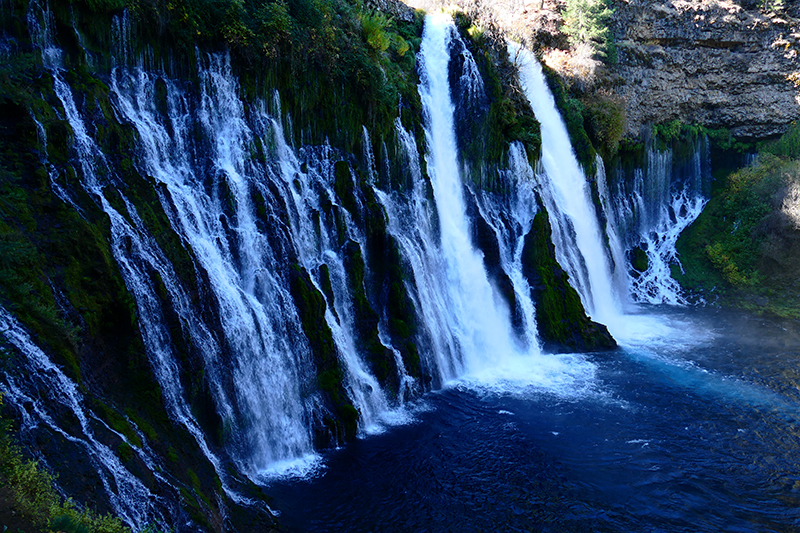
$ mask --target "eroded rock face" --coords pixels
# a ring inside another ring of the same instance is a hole
[[[737,137],[759,139],[782,134],[791,122],[800,119],[800,59],[800,3],[786,1],[786,12],[778,15],[759,12],[756,0],[615,0],[611,28],[617,40],[619,62],[597,78],[626,100],[629,135],[638,136],[643,126],[677,119],[713,128],[726,127]],[[476,18],[482,24],[525,41],[532,49],[568,49],[568,41],[562,30],[566,0],[402,0],[407,4],[428,10],[454,5]]]
[[[800,97],[791,76],[800,70],[798,57],[799,23],[789,13],[783,16],[764,14],[754,9],[746,9],[739,3],[722,0],[713,2],[676,0],[654,2],[650,0],[625,0],[617,2],[612,28],[618,40],[618,64],[614,70],[619,76],[621,85],[616,89],[626,100],[629,133],[636,135],[643,124],[679,119],[687,123],[697,123],[712,127],[727,127],[736,137],[763,138],[783,133],[791,122],[800,118]]]

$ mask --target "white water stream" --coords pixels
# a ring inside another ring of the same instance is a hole
[[[140,214],[106,155],[102,153],[63,73],[63,62],[44,10],[28,20],[72,131],[82,187],[110,218],[111,250],[136,304],[147,355],[173,422],[185,428],[217,471],[230,498],[244,502],[229,486],[226,460],[255,482],[266,482],[278,475],[308,473],[320,459],[314,447],[313,424],[325,409],[316,381],[314,361],[288,282],[289,264],[303,269],[326,300],[325,321],[331,331],[349,399],[358,410],[360,435],[378,432],[385,425],[404,420],[402,402],[405,395],[459,380],[482,385],[513,382],[568,397],[592,382],[595,366],[579,355],[543,355],[536,334],[535,302],[522,272],[522,247],[541,197],[549,213],[558,258],[579,291],[589,314],[615,333],[628,331],[623,310],[629,291],[624,252],[637,216],[639,232],[655,228],[657,237],[646,243],[653,270],[633,283],[634,300],[645,301],[655,285],[661,302],[678,292],[665,281],[677,234],[703,208],[693,189],[676,197],[654,218],[645,217],[644,178],[632,198],[643,205],[623,205],[600,173],[597,186],[607,218],[609,250],[589,189],[540,68],[528,52],[512,45],[526,93],[543,128],[542,166],[532,170],[521,144],[510,146],[508,168],[499,171],[510,192],[498,196],[465,185],[459,154],[451,78],[465,99],[485,97],[478,68],[448,15],[427,16],[419,57],[420,93],[424,112],[425,154],[420,156],[414,137],[397,120],[396,131],[411,187],[404,191],[383,189],[367,131],[363,131],[362,146],[369,186],[385,211],[387,230],[396,241],[408,274],[404,280],[419,322],[418,345],[422,364],[433,385],[418,383],[408,375],[400,352],[392,346],[386,318],[379,310],[378,339],[395,358],[400,392],[394,397],[386,392],[359,351],[355,310],[345,255],[347,242],[368,261],[365,231],[357,221],[366,208],[354,162],[347,160],[357,213],[351,213],[338,195],[334,165],[345,157],[327,145],[292,147],[284,130],[279,99],[246,105],[225,54],[200,58],[197,95],[133,58],[126,19],[119,20],[118,65],[112,70],[110,87],[116,114],[136,130],[139,155],[134,165],[151,183],[171,227],[190,257],[192,272],[178,272]],[[0,308],[0,331],[57,393],[53,398],[81,419],[82,437],[66,435],[29,391],[10,378],[2,386],[17,403],[34,402],[38,421],[85,447],[95,461],[114,510],[130,524],[141,528],[149,517],[163,522],[165,515],[152,510],[154,497],[93,435],[77,391],[6,311]],[[191,407],[174,336],[167,323],[168,314],[176,315],[182,333],[203,365],[204,379],[226,432],[222,449],[212,447]],[[499,268],[509,281],[516,303],[509,305],[474,241],[472,217],[480,216],[497,240]],[[53,172],[51,185],[58,197],[77,208],[77,203]],[[195,275],[199,296],[185,286],[185,276]],[[145,447],[135,450],[147,464],[154,464]],[[121,201],[111,203],[105,195],[112,189]],[[324,290],[323,268],[330,283],[331,297]],[[461,61],[451,61],[455,43]],[[421,170],[421,157],[425,158],[427,177]],[[154,281],[156,273],[166,293]]]

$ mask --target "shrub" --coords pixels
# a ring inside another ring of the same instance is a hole
[[[371,13],[363,13],[359,15],[364,39],[373,50],[383,52],[388,49],[392,41],[385,31],[391,20],[379,12],[373,12]]]
[[[47,471],[42,469],[36,461],[25,459],[20,451],[11,443],[10,422],[0,416],[0,486],[4,486],[13,498],[17,509],[37,528],[70,533],[132,533],[118,518],[109,515],[101,516],[88,510],[79,511],[70,499],[62,500],[54,485],[55,477]],[[0,410],[3,405],[2,394],[0,394]]]
[[[621,97],[603,92],[599,92],[583,99],[585,121],[588,127],[588,131],[596,147],[607,156],[613,156],[617,151],[621,140],[625,132],[627,118],[624,102]]]

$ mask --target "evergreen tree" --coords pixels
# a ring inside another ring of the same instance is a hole
[[[565,22],[564,31],[568,36],[571,46],[576,47],[582,44],[589,44],[596,52],[605,53],[605,49],[609,40],[610,32],[607,26],[608,20],[613,12],[606,4],[605,0],[567,0],[567,5],[564,15]]]

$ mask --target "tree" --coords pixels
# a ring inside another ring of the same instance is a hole
[[[583,43],[591,46],[595,52],[603,54],[609,40],[610,32],[607,26],[608,20],[614,11],[606,5],[605,0],[567,0],[567,5],[564,15],[565,24],[564,31],[568,36],[571,45],[576,48]]]

